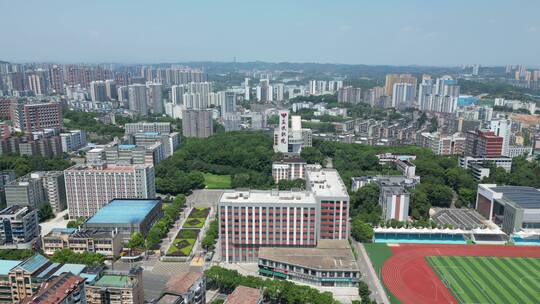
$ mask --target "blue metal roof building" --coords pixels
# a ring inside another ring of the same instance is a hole
[[[25,260],[16,267],[19,268],[23,270],[28,273],[33,273],[49,263],[49,262],[47,258],[40,254],[37,254]]]
[[[21,261],[19,260],[0,260],[0,276],[7,276],[9,273],[11,269],[12,269],[21,263]]]
[[[145,235],[151,227],[162,215],[162,204],[160,199],[114,199],[102,208],[84,223],[86,228],[98,228],[111,231],[117,229],[124,239],[129,239],[133,233],[138,232]]]

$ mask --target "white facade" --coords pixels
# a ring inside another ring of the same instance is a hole
[[[409,83],[395,83],[393,86],[392,103],[392,107],[405,106],[412,106],[414,98],[413,94],[415,89],[413,85]]]
[[[92,101],[106,101],[107,99],[105,82],[103,81],[92,81],[90,84],[90,92]]]
[[[509,149],[510,141],[511,127],[512,123],[511,120],[506,119],[503,119],[499,120],[492,120],[490,123],[490,130],[494,132],[496,136],[503,137],[502,155],[507,156],[509,156]]]
[[[274,162],[272,165],[272,175],[275,183],[279,183],[280,180],[286,180],[305,179],[305,170],[307,165],[305,161],[299,160],[286,160],[282,162]]]
[[[144,116],[148,114],[147,90],[146,85],[138,84],[133,84],[128,86],[128,90],[129,110],[130,110]]]
[[[62,147],[62,151],[67,153],[78,150],[85,147],[87,144],[86,135],[85,131],[79,130],[73,130],[68,133],[60,133]]]
[[[283,110],[279,112],[279,124],[274,130],[274,151],[282,153],[286,153],[299,154],[304,146],[312,146],[312,133],[310,129],[301,129],[301,116],[291,116],[291,127],[290,129],[288,119],[289,115],[289,111],[283,111]]]
[[[164,113],[164,105],[162,96],[162,92],[163,88],[162,84],[156,83],[149,83],[147,84],[148,92],[148,100],[149,106],[152,112],[156,114],[160,114]]]
[[[440,78],[438,78],[434,81],[430,79],[424,79],[419,87],[418,102],[420,109],[425,111],[447,113],[453,113],[457,108],[457,101],[459,96],[460,90],[456,80],[449,76],[444,76]]]
[[[139,122],[135,123],[125,123],[125,134],[132,134],[141,133],[154,132],[167,134],[171,132],[171,124],[168,122]]]
[[[90,217],[104,205],[113,199],[118,198],[156,198],[154,166],[146,164],[144,165],[122,166],[109,165],[97,166],[87,166],[77,165],[67,169],[64,172],[65,177],[67,202],[70,218],[85,217]]]
[[[277,152],[287,153],[288,151],[289,126],[289,111],[280,111],[278,115],[279,115],[279,123],[274,135],[276,138],[275,139],[274,150],[277,150]]]
[[[532,155],[532,147],[522,146],[509,146],[507,152],[507,156],[511,158],[520,156],[524,156],[528,157]]]

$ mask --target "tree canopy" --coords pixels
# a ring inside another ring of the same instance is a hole
[[[87,252],[80,253],[76,253],[70,249],[61,249],[54,252],[54,253],[50,258],[51,261],[59,263],[63,263],[82,264],[89,266],[102,265],[104,264],[105,257],[99,253]]]
[[[226,269],[218,266],[213,266],[203,272],[207,280],[207,284],[209,288],[218,288],[221,293],[230,293],[239,285],[255,288],[262,289],[265,300],[271,303],[294,303],[317,304],[335,304],[340,303],[335,300],[330,292],[321,292],[314,288],[304,285],[300,285],[284,280],[262,279],[258,277],[250,276],[244,276],[238,273],[238,271]]]
[[[175,151],[173,155],[159,164],[156,169],[156,187],[159,193],[176,194],[181,193],[188,194],[191,190],[204,187],[204,178],[201,172],[206,172],[221,175],[231,175],[231,187],[236,188],[241,187],[268,188],[272,186],[271,167],[275,154],[272,148],[272,138],[261,132],[226,132],[202,139],[196,138],[186,138],[179,148]]]
[[[13,155],[8,155],[4,154],[0,156],[0,170],[13,170],[17,177],[27,174],[34,171],[63,171],[74,164],[68,160],[61,157],[50,158],[46,158],[39,156]]]

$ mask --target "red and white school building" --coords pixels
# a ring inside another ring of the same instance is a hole
[[[260,247],[315,247],[320,239],[346,240],[349,235],[349,197],[345,186],[336,170],[314,167],[306,170],[306,191],[250,190],[241,191],[237,190],[225,191],[222,195],[219,202],[220,222],[219,234],[221,249],[222,261],[229,262],[256,262]]]

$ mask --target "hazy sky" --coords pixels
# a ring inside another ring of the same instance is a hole
[[[540,1],[536,0],[346,0],[266,0],[214,0],[169,1],[107,0],[65,0],[0,0],[0,60],[20,61],[93,62],[162,62],[211,60],[216,61],[232,61],[235,55],[238,61],[273,61],[411,65],[454,65],[466,63],[479,63],[485,65],[524,64],[540,66]]]

